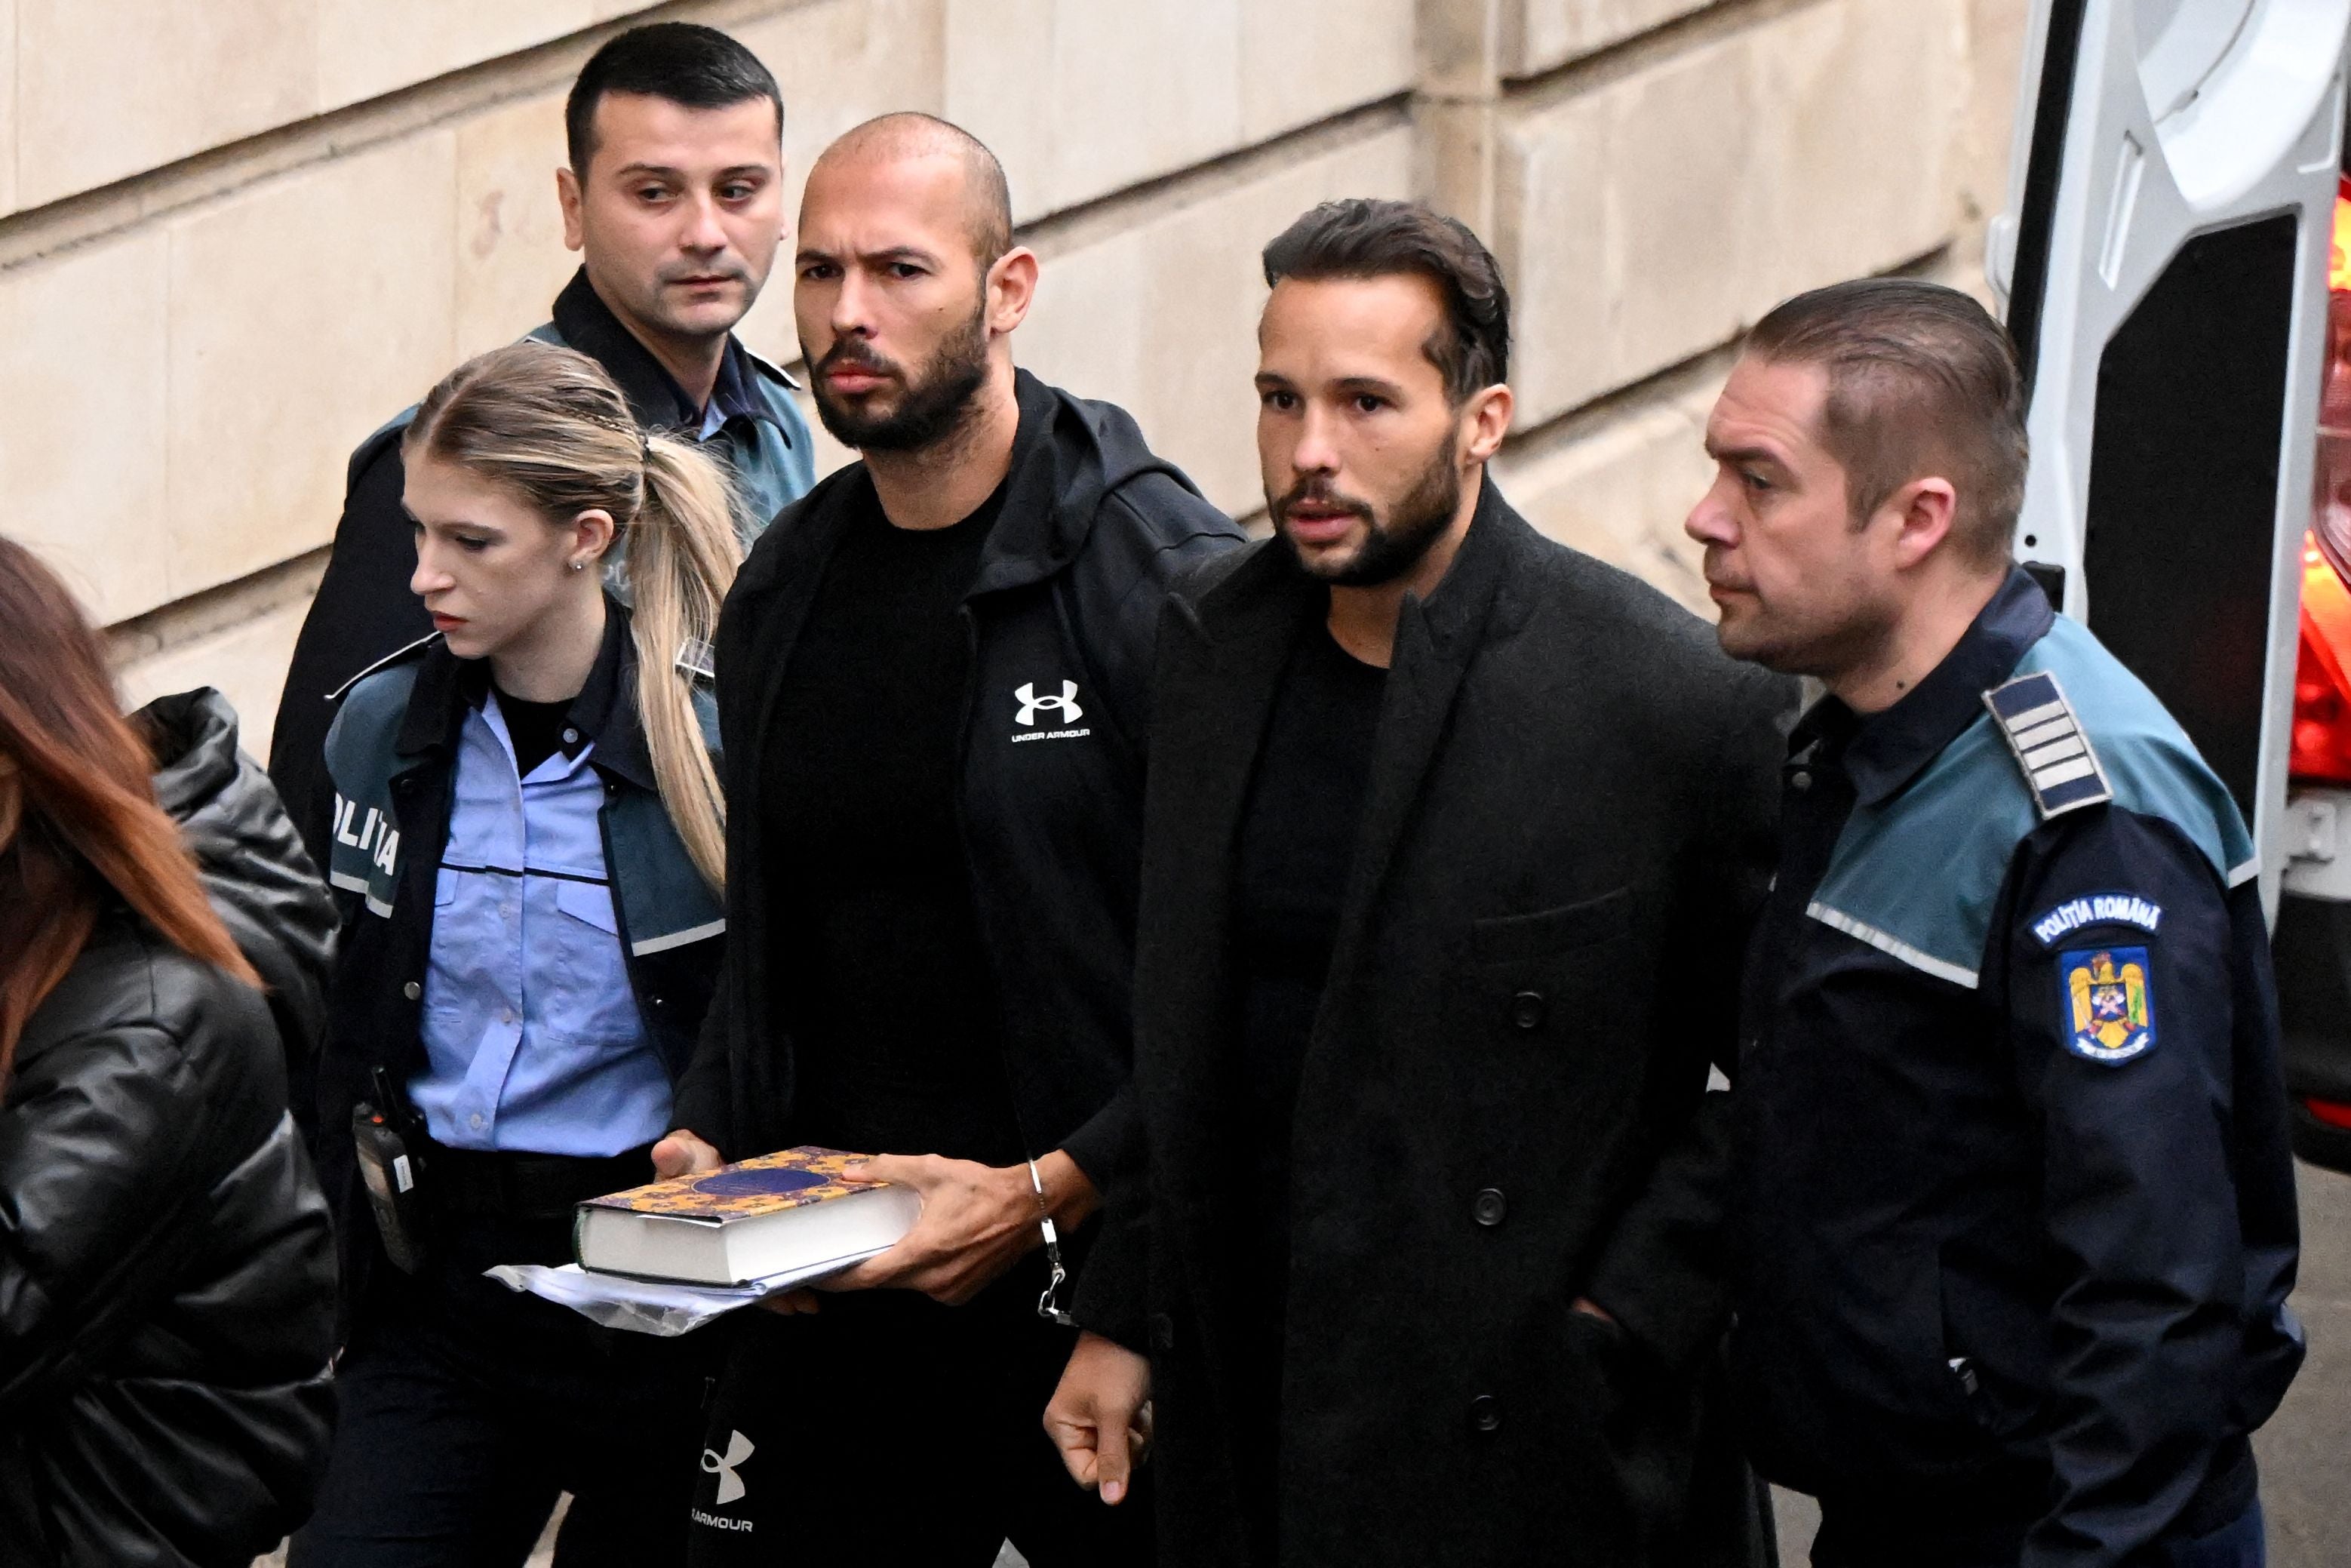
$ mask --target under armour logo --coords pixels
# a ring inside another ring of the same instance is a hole
[[[716,1450],[705,1448],[701,1458],[701,1469],[704,1473],[715,1474],[720,1477],[715,1502],[721,1507],[741,1499],[746,1493],[746,1487],[737,1469],[754,1453],[754,1444],[738,1430],[730,1430],[730,1440],[725,1457],[720,1457]]]
[[[1041,711],[1054,712],[1062,725],[1073,724],[1083,717],[1083,710],[1077,702],[1079,687],[1074,681],[1063,680],[1060,695],[1037,696],[1033,683],[1024,683],[1014,694],[1021,705],[1016,722],[1024,727],[1035,726],[1037,714]]]

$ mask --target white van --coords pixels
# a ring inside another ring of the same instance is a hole
[[[2351,1171],[2351,198],[2344,170],[2351,0],[2034,0],[2007,214],[1992,225],[1989,270],[2026,367],[2033,460],[2016,552],[2066,612],[2082,620],[2167,704],[2237,798],[2261,845],[2299,1153]]]

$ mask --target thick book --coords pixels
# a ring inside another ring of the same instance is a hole
[[[799,1147],[589,1200],[577,1207],[574,1235],[575,1255],[584,1270],[647,1280],[734,1287],[837,1259],[848,1262],[892,1245],[910,1229],[922,1208],[919,1194],[902,1185],[853,1183],[841,1179],[842,1168],[866,1156],[818,1147]]]

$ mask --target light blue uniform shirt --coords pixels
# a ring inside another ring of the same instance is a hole
[[[421,1026],[428,1065],[409,1087],[434,1139],[449,1147],[593,1156],[616,1155],[654,1141],[667,1130],[673,1092],[668,1076],[643,1026],[621,944],[599,821],[606,787],[590,763],[593,741],[570,757],[559,748],[518,780],[511,739],[494,692],[464,722],[453,781],[450,826],[438,879]]]

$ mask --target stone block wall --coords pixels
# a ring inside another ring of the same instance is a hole
[[[2024,0],[695,0],[648,7],[625,0],[0,0],[0,528],[40,549],[115,632],[129,696],[214,683],[239,704],[251,749],[266,746],[285,659],[332,534],[350,448],[464,356],[528,330],[571,269],[554,205],[562,94],[581,61],[615,27],[650,17],[700,19],[736,32],[773,67],[786,93],[791,182],[829,139],[869,115],[903,107],[947,115],[991,143],[1006,162],[1024,238],[1044,259],[1041,296],[1017,350],[1040,374],[1131,408],[1156,445],[1237,515],[1259,511],[1250,384],[1261,244],[1311,203],[1339,194],[1422,195],[1472,222],[1502,258],[1519,304],[1520,430],[1498,471],[1513,498],[1545,528],[1702,605],[1677,521],[1707,476],[1696,434],[1739,332],[1786,292],[1853,274],[1914,268],[1971,283],[1983,219],[2001,202]],[[783,271],[743,329],[763,353],[797,357]]]

